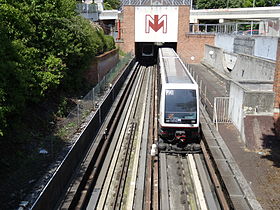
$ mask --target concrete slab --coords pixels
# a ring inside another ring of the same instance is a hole
[[[210,150],[213,157],[215,161],[218,160],[222,159],[223,161],[225,158],[223,154],[220,149],[221,148],[215,147],[209,147]]]
[[[212,138],[208,138],[207,141],[207,145],[210,147],[219,147],[219,145],[217,143],[216,139]]]
[[[229,166],[227,161],[225,160],[216,160],[216,163],[220,173],[221,173],[222,176],[232,176],[233,174],[233,173]]]
[[[237,182],[234,178],[234,176],[222,176],[224,182],[227,188],[228,193],[229,191],[230,196],[243,196],[243,192],[241,191],[240,187]]]
[[[230,196],[233,203],[236,209],[245,210],[251,210],[251,209],[248,204],[248,203],[244,198],[243,196]]]

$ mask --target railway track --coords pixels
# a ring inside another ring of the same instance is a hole
[[[66,209],[118,209],[122,208],[131,209],[134,207],[140,209],[144,209],[144,200],[147,200],[145,191],[153,191],[145,185],[147,179],[147,175],[146,167],[151,164],[147,162],[147,158],[150,144],[147,140],[151,138],[151,129],[153,121],[153,104],[154,99],[152,93],[154,87],[155,73],[154,67],[146,67],[136,64],[133,69],[122,96],[119,101],[119,104],[114,104],[115,111],[108,118],[100,131],[95,143],[91,148],[77,173],[75,178],[70,187],[67,194],[59,206],[59,208]]]
[[[86,157],[81,164],[81,167],[76,171],[75,176],[68,190],[66,195],[58,207],[62,209],[172,209],[229,209],[224,195],[218,180],[213,169],[206,149],[202,149],[203,153],[198,154],[174,155],[163,153],[153,156],[149,154],[151,149],[152,145],[156,143],[158,138],[157,127],[157,97],[156,66],[147,67],[136,64],[133,68],[124,85],[122,94],[119,98],[117,102],[113,104],[112,109],[94,142]]]
[[[191,210],[200,209],[221,209],[219,202],[214,189],[215,189],[209,176],[208,171],[204,162],[203,154],[189,154],[185,156],[179,155],[169,155],[161,152],[160,157],[160,171],[161,179],[160,184],[161,188],[160,195],[160,208],[165,210],[180,209],[193,209]]]

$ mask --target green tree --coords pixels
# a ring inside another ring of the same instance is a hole
[[[104,0],[104,8],[107,10],[115,10],[119,9],[121,4],[119,0]]]
[[[57,92],[57,88],[63,88],[67,91],[75,90],[82,86],[83,72],[93,58],[95,56],[115,47],[112,39],[105,36],[101,28],[94,25],[87,20],[79,16],[74,12],[76,4],[76,0],[0,0],[0,135],[3,135],[5,129],[9,124],[7,119],[12,115],[20,117],[27,102],[37,103],[53,92]]]

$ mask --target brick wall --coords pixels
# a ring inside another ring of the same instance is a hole
[[[214,45],[214,41],[215,37],[214,35],[198,34],[185,34],[184,42],[181,43],[181,48],[183,48],[179,51],[178,52],[183,59],[188,63],[200,63],[202,60],[204,56],[205,46],[205,44],[212,45]]]
[[[135,51],[134,49],[135,47],[135,8],[134,6],[125,6],[123,7],[123,11],[122,13],[123,17],[121,21],[121,39],[124,41],[116,44],[118,45],[121,50],[127,53],[131,52],[134,53]]]
[[[280,135],[280,39],[279,37],[278,42],[277,52],[276,61],[275,75],[274,80],[274,89],[275,95],[274,112],[275,126],[277,134]]]
[[[182,59],[189,63],[200,63],[204,56],[204,48],[205,44],[215,45],[214,44],[214,39],[215,39],[214,35],[210,35],[196,34],[198,35],[189,34],[189,27],[190,11],[190,7],[188,6],[180,6],[179,9],[178,35],[177,50],[178,54],[180,55]]]
[[[116,65],[119,60],[119,57],[118,50],[116,49],[110,51],[96,57],[92,62],[89,68],[85,73],[85,77],[88,82],[92,85],[95,85],[99,82],[97,81],[101,81],[104,76]]]
[[[178,34],[177,47],[177,51],[181,56],[185,56],[186,52],[186,48],[185,50],[186,44],[185,46],[186,40],[186,36],[185,36],[189,31],[189,27],[190,11],[190,7],[188,6],[179,6],[178,23]]]

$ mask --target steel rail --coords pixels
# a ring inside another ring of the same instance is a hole
[[[224,210],[228,210],[230,209],[230,205],[229,205],[227,197],[226,198],[224,191],[223,193],[223,188],[221,184],[214,168],[209,154],[208,154],[207,150],[203,141],[201,141],[201,148],[205,159],[206,165],[208,169],[211,179],[215,186],[215,190],[222,209]]]
[[[159,156],[155,155],[157,156],[152,157],[152,191],[153,189],[152,198],[152,206],[153,210],[156,210],[160,208],[159,193]],[[156,144],[158,143],[158,82],[157,65],[155,65],[154,68],[155,81],[154,86],[155,86],[154,91],[154,110],[153,115],[154,119],[153,121],[154,125],[153,136],[153,143]]]
[[[143,74],[141,70],[140,73],[137,73],[137,80],[134,84],[131,90],[133,94],[130,94],[130,98],[126,100],[126,104],[125,108],[126,112],[121,113],[123,114],[118,123],[118,127],[114,135],[113,139],[117,145],[110,148],[112,151],[110,152],[112,157],[107,157],[104,165],[105,166],[101,169],[107,172],[104,172],[104,176],[106,176],[106,178],[101,177],[101,183],[105,182],[104,185],[100,183],[100,187],[102,187],[102,191],[99,199],[97,208],[99,209],[103,209],[106,202],[107,196],[108,198],[108,193],[110,193],[109,189],[111,188],[113,176],[115,175],[116,164],[118,163],[118,159],[124,137],[127,130],[127,126],[129,123],[130,118],[134,115],[135,111],[136,104],[135,101],[139,97],[141,84],[143,79]],[[138,68],[137,71],[139,70]],[[93,207],[92,205],[91,208]]]
[[[126,203],[125,208],[128,209],[132,209],[133,207],[134,202],[134,198],[136,183],[137,175],[138,171],[139,157],[141,145],[142,134],[144,126],[144,122],[145,112],[142,111],[139,122],[139,128],[138,132],[136,136],[137,136],[135,151],[135,155],[132,163],[131,178],[130,183],[128,191],[128,196],[126,200]],[[145,91],[145,95],[147,95],[148,89],[147,85],[146,87]],[[146,107],[146,101],[144,101],[143,106],[144,107]]]
[[[147,163],[146,175],[145,182],[144,204],[144,208],[145,210],[149,210],[152,209],[153,205],[152,198],[152,185],[153,175],[152,170],[153,162],[152,164],[153,156],[152,158],[151,154],[148,154],[146,159]],[[156,70],[154,65],[151,69],[152,73],[152,81],[151,94],[150,99],[151,97],[150,110],[151,110],[150,113],[151,117],[149,119],[149,124],[150,124],[148,133],[149,133],[147,145],[148,150],[149,152],[152,147],[154,136],[154,132],[153,128],[154,124],[155,108],[154,110],[155,102],[155,96],[154,98],[155,93],[155,89],[156,77],[155,78]]]
[[[130,145],[129,150],[123,152],[127,154],[125,159],[125,163],[121,168],[121,174],[118,172],[120,179],[116,185],[117,191],[110,197],[113,197],[113,201],[111,201],[111,205],[106,208],[110,208],[114,207],[114,209],[118,209],[121,208],[121,203],[123,198],[123,194],[125,186],[127,180],[127,176],[129,168],[129,164],[131,157],[133,146],[133,142],[134,138],[133,138],[131,138],[129,143]],[[137,100],[138,102],[141,94],[141,87],[142,87],[145,76],[144,75],[143,70],[140,69],[143,67],[140,67],[139,79],[139,83],[135,86],[135,92],[133,95],[135,96],[131,103],[132,110],[127,119],[130,121],[135,125],[137,124],[136,120],[134,118],[138,106],[140,106],[136,102]],[[135,133],[136,129],[135,127],[133,137],[135,136]]]
[[[147,164],[147,153],[148,147],[147,149],[148,142],[150,123],[150,117],[151,109],[150,111],[152,84],[152,72],[151,67],[149,67],[144,70],[148,73],[147,74],[146,91],[144,96],[142,99],[147,102],[145,108],[144,106],[142,112],[145,112],[144,122],[143,126],[143,130],[141,140],[141,145],[139,161],[138,172],[136,186],[135,195],[134,208],[137,209],[143,209],[144,202],[144,198],[146,179],[145,179]],[[141,107],[141,102],[139,104]]]
[[[136,122],[132,124],[132,129],[130,132],[129,141],[128,141],[129,143],[125,157],[125,164],[123,164],[123,165],[120,176],[121,178],[118,185],[117,191],[115,194],[115,196],[111,206],[114,209],[120,209],[122,200],[123,198],[124,189],[126,181],[129,166],[130,156],[132,151],[133,141],[132,141],[134,137],[135,133]]]

